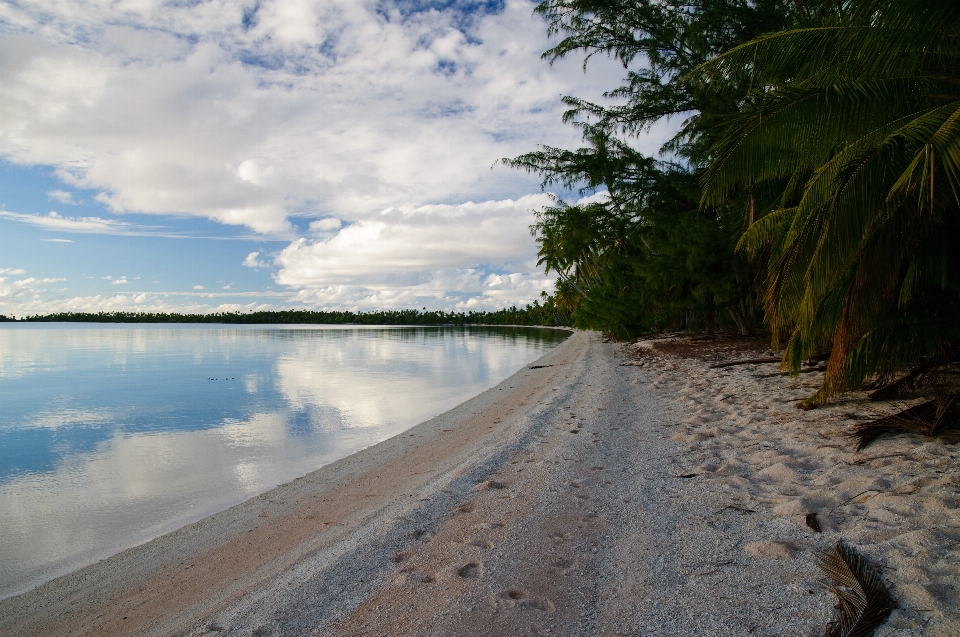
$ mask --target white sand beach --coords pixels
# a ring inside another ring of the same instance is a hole
[[[767,353],[760,341],[604,343],[596,333],[577,332],[560,346],[494,388],[413,429],[221,513],[0,603],[0,632],[6,635],[254,635],[259,636],[346,635],[818,635],[834,614],[835,597],[820,586],[816,555],[842,537],[876,562],[899,605],[876,635],[960,635],[960,477],[956,473],[958,444],[909,436],[879,440],[858,455],[843,434],[856,419],[895,406],[868,402],[861,395],[808,413],[796,409],[793,402],[811,392],[821,374],[778,375],[775,363],[710,369],[711,361],[754,357]],[[814,511],[823,530],[815,533],[804,521]]]

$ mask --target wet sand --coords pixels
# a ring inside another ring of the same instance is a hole
[[[5,635],[660,635],[728,634],[803,635],[820,633],[833,612],[834,598],[820,587],[814,555],[843,535],[895,570],[883,571],[903,605],[878,634],[957,635],[958,528],[955,446],[905,439],[879,443],[874,456],[891,456],[884,444],[898,445],[899,456],[833,466],[852,455],[833,434],[844,425],[827,410],[799,413],[788,400],[814,377],[755,379],[759,365],[712,371],[702,359],[680,357],[642,342],[628,346],[603,343],[597,334],[578,332],[558,347],[491,390],[400,435],[216,515],[0,603],[0,627]],[[801,520],[811,506],[821,511],[824,533],[813,533]]]

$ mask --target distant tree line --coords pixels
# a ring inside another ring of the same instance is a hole
[[[293,310],[246,312],[221,312],[202,314],[159,313],[143,312],[66,312],[24,317],[20,321],[33,322],[149,323],[208,323],[231,324],[348,324],[371,325],[512,325],[535,326],[566,326],[570,324],[569,317],[557,311],[549,298],[542,304],[537,300],[521,309],[514,307],[493,311],[454,312],[418,310],[398,310],[365,312]],[[0,320],[12,320],[3,316]]]

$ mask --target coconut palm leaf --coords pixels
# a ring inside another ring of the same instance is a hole
[[[723,121],[724,131],[712,148],[710,164],[703,177],[702,206],[718,206],[743,190],[785,186],[779,201],[761,214],[740,241],[740,248],[761,256],[765,271],[763,302],[776,346],[786,336],[784,367],[797,373],[805,357],[825,347],[832,349],[822,387],[803,404],[812,406],[859,385],[870,375],[891,373],[899,365],[915,365],[932,352],[957,345],[959,315],[937,322],[937,329],[919,328],[915,317],[935,307],[939,317],[960,300],[960,269],[948,246],[960,243],[960,32],[960,5],[932,0],[849,0],[817,25],[766,35],[734,48],[697,69],[690,78],[707,88],[751,82],[740,112]]]
[[[859,424],[849,433],[849,437],[857,442],[856,451],[861,451],[882,436],[904,433],[911,433],[930,438],[942,436],[960,431],[960,406],[957,402],[957,394],[940,395],[936,399],[919,404],[892,415],[872,421]]]
[[[829,623],[825,632],[825,637],[865,637],[871,634],[875,628],[881,624],[897,605],[874,567],[859,551],[840,540],[837,544],[821,554],[818,559],[818,565],[823,572],[834,583],[823,586],[837,596],[839,609],[839,620]]]

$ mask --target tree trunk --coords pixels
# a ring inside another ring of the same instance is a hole
[[[749,336],[752,332],[748,323],[741,310],[736,307],[730,307],[728,310],[731,317],[736,324],[742,336]]]

